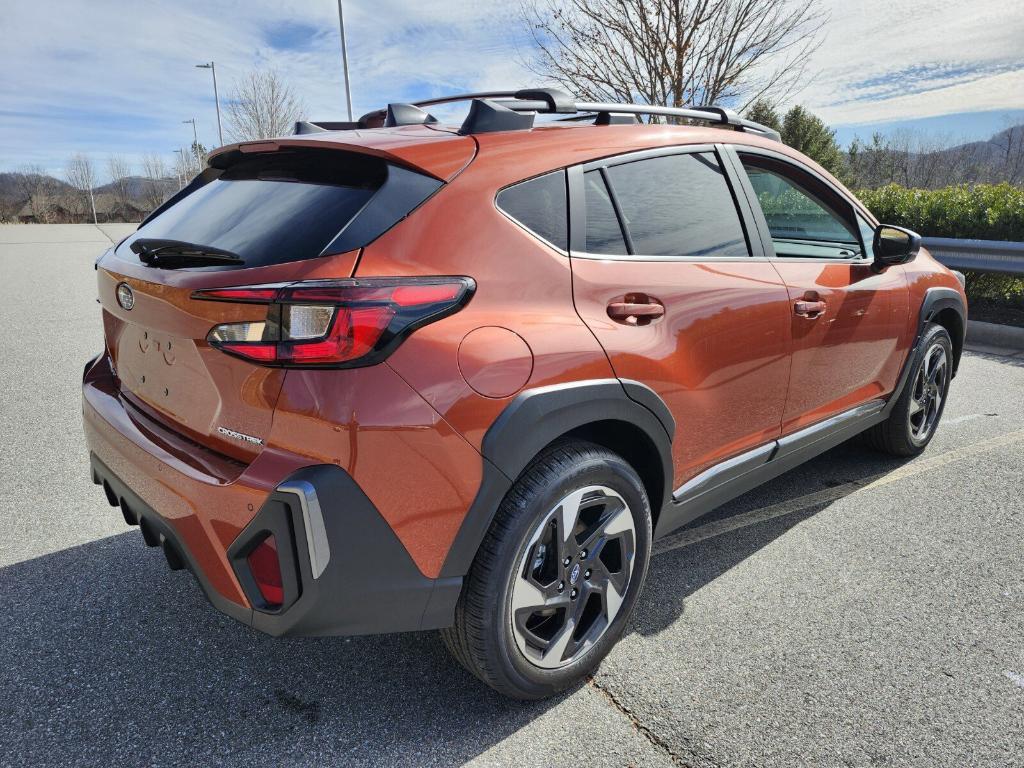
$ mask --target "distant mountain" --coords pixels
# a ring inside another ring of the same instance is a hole
[[[977,162],[986,165],[997,165],[1005,161],[1007,154],[1019,149],[1024,141],[1024,124],[1010,127],[996,134],[987,140],[971,142],[936,151],[941,154],[969,156]]]
[[[46,220],[53,221],[76,220],[84,214],[76,209],[85,204],[78,199],[82,195],[65,181],[46,175],[3,172],[0,176],[0,221],[14,221],[37,220],[33,216],[36,209],[49,211]],[[128,202],[124,215],[131,215],[137,220],[137,212],[148,212],[161,201],[179,190],[179,184],[175,178],[165,178],[154,181],[141,177],[126,177]],[[109,209],[108,214],[114,221],[124,206],[115,205],[110,201],[118,199],[116,184],[112,182],[94,188],[93,193],[98,215],[101,208]],[[157,189],[151,189],[155,182]]]
[[[124,179],[127,184],[127,188],[128,196],[132,199],[143,199],[148,193],[150,180],[146,178],[137,176],[131,176]],[[161,185],[169,192],[178,190],[178,183],[176,179],[167,178],[160,181]],[[96,192],[105,192],[116,193],[117,186],[113,181],[102,186],[96,187]]]

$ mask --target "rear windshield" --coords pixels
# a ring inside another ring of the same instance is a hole
[[[117,249],[119,258],[138,260],[128,246],[138,237],[177,240],[227,250],[243,258],[245,269],[317,257],[333,242],[333,254],[361,246],[367,242],[349,242],[353,237],[335,239],[356,217],[373,219],[350,229],[372,239],[394,224],[441,184],[437,181],[390,165],[379,158],[334,150],[301,149],[246,156],[147,222]],[[383,187],[404,186],[403,190],[390,190],[402,205],[367,205]]]

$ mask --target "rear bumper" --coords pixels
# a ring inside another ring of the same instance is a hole
[[[150,433],[112,390],[110,368],[102,359],[86,370],[83,386],[83,415],[94,481],[104,487],[109,503],[121,507],[126,522],[140,526],[146,544],[162,547],[172,568],[185,567],[191,572],[214,607],[241,622],[272,635],[319,635],[364,634],[440,628],[451,625],[462,582],[461,577],[432,579],[423,575],[386,521],[348,473],[334,465],[301,466],[302,457],[280,455],[269,449],[228,482],[178,460],[160,435]],[[285,599],[280,609],[265,608],[244,558],[252,541],[274,533],[285,578]]]

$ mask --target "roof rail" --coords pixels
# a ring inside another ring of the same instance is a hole
[[[518,119],[509,113],[538,113],[574,115],[562,120],[579,120],[594,119],[596,126],[635,122],[639,115],[656,115],[731,127],[736,130],[753,133],[781,142],[781,135],[772,128],[743,118],[731,110],[713,105],[688,108],[665,107],[654,105],[575,101],[570,94],[555,88],[535,88],[512,91],[494,91],[451,95],[422,100],[409,104],[389,104],[387,110],[377,110],[362,116],[357,123],[341,124],[316,123],[312,125],[330,130],[338,130],[328,125],[364,128],[437,122],[423,107],[466,101],[472,102],[469,115],[461,126],[459,133],[465,135],[485,132],[529,129],[533,124],[532,119]]]

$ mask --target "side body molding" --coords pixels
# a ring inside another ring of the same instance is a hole
[[[543,448],[561,436],[575,429],[598,422],[619,422],[641,431],[659,453],[664,488],[660,498],[650,498],[652,509],[660,509],[668,498],[672,482],[671,442],[674,426],[667,408],[656,394],[638,382],[621,382],[617,379],[599,379],[559,384],[531,389],[517,395],[486,432],[482,442],[484,468],[481,486],[451,547],[440,574],[441,578],[465,575],[468,570],[502,500],[513,482]]]

